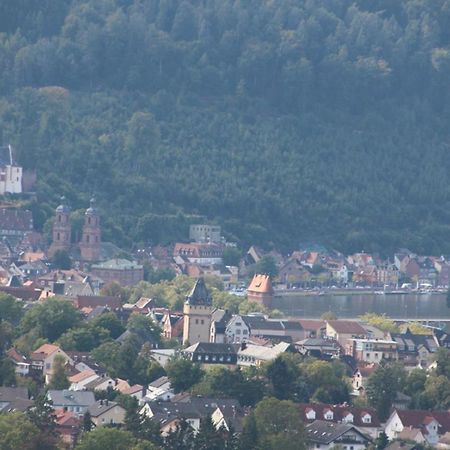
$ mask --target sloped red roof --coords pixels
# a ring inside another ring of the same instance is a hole
[[[395,411],[399,417],[404,427],[418,428],[423,430],[425,425],[428,425],[434,418],[440,425],[439,434],[443,434],[446,432],[450,431],[450,412],[446,411],[435,411],[413,410],[402,410],[396,409]]]
[[[273,290],[271,280],[269,275],[261,274],[255,274],[247,290],[249,292],[265,293],[272,294]]]
[[[336,320],[329,320],[328,323],[337,333],[348,334],[363,335],[367,334],[366,330],[356,321]]]

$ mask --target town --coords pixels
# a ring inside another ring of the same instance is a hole
[[[450,335],[445,326],[421,321],[402,321],[368,311],[357,319],[337,318],[331,311],[318,318],[290,316],[273,307],[277,297],[294,293],[313,295],[369,292],[374,295],[446,293],[449,285],[450,263],[444,256],[421,256],[403,248],[387,259],[363,252],[347,256],[326,249],[298,250],[286,256],[252,246],[245,254],[222,237],[220,226],[207,224],[190,225],[188,242],[180,242],[168,247],[140,248],[131,254],[102,239],[102,212],[92,198],[75,240],[70,207],[63,197],[54,212],[49,241],[34,229],[31,211],[9,206],[0,209],[1,260],[0,317],[2,354],[0,362],[0,430],[23,428],[23,439],[34,441],[37,448],[89,448],[97,442],[121,442],[122,448],[224,449],[279,448],[410,449],[430,447],[447,448],[450,442]]]

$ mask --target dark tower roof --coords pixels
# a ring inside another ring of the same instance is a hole
[[[95,198],[91,198],[90,203],[90,207],[87,209],[85,214],[88,215],[95,215],[97,214],[97,210],[95,206],[96,200],[95,202]]]
[[[68,213],[70,212],[70,208],[67,206],[65,197],[63,195],[60,199],[61,203],[56,209],[56,212],[61,213]]]
[[[199,305],[212,306],[212,300],[208,291],[205,285],[203,278],[198,278],[195,284],[190,293],[186,298],[186,303],[193,305]]]

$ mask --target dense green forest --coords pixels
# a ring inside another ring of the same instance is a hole
[[[98,0],[5,0],[0,3],[0,142],[14,144],[20,164],[38,170],[38,206],[34,207],[37,228],[49,220],[61,194],[67,195],[74,209],[83,207],[94,192],[106,223],[105,237],[125,247],[138,243],[165,243],[187,237],[187,225],[201,217],[222,224],[228,238],[241,242],[271,245],[287,250],[306,243],[320,243],[347,252],[364,250],[388,252],[401,245],[427,254],[450,252],[450,103],[450,0]]]

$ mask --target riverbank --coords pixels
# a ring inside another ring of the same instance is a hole
[[[389,296],[394,295],[442,295],[446,292],[436,291],[430,291],[416,292],[404,290],[404,291],[399,290],[385,291],[374,289],[362,289],[353,288],[349,289],[330,289],[314,290],[292,289],[275,289],[274,293],[275,297],[296,296],[304,296],[308,297],[313,296],[342,296],[365,295]]]

